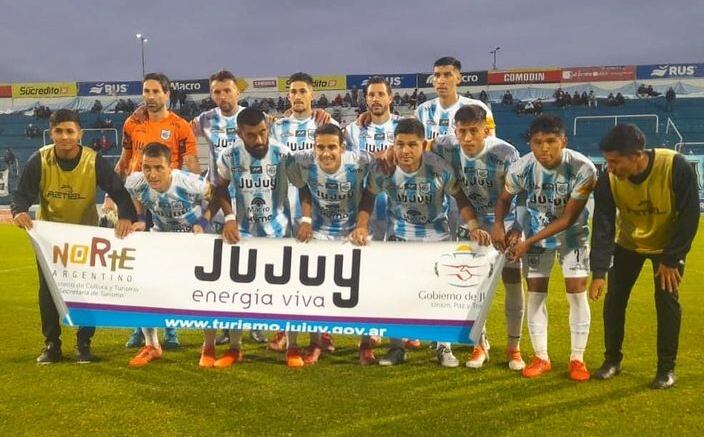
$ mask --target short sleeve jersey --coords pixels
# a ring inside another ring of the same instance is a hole
[[[286,146],[291,152],[295,152],[303,150],[309,150],[314,147],[315,133],[317,126],[313,117],[309,117],[303,120],[298,120],[293,115],[276,121],[271,128],[271,137],[275,140]],[[339,126],[337,122],[331,119],[330,123]]]
[[[527,223],[524,223],[524,230],[529,237],[537,233],[563,214],[566,205],[570,198],[586,201],[595,187],[597,173],[594,164],[585,156],[573,150],[563,148],[561,164],[553,169],[547,169],[538,162],[532,153],[527,154],[510,166],[506,178],[506,190],[513,195],[526,194]],[[589,237],[588,221],[589,217],[589,210],[585,207],[574,224],[563,232],[540,241],[535,245],[547,249],[562,247],[576,249],[586,244]]]
[[[206,139],[208,146],[208,180],[214,185],[218,185],[219,179],[216,164],[218,155],[227,147],[233,145],[238,138],[237,133],[237,116],[244,107],[239,107],[232,116],[225,116],[220,109],[216,107],[197,116],[191,123],[192,128],[196,136],[200,136]]]
[[[345,129],[347,151],[364,151],[374,153],[385,150],[394,144],[394,133],[399,117],[392,114],[389,120],[382,124],[377,124],[371,123],[364,127],[360,127],[356,122],[351,122]]]
[[[473,105],[478,106],[486,111],[486,124],[491,130],[496,127],[492,112],[488,105],[479,100],[469,98],[462,96],[458,96],[458,101],[453,105],[447,108],[441,106],[438,98],[427,101],[417,107],[415,114],[416,118],[418,118],[424,126],[425,132],[425,138],[428,140],[433,139],[441,135],[447,135],[454,132],[454,118],[455,114],[459,108],[468,105]]]

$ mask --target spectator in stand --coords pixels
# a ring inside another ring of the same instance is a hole
[[[352,86],[351,93],[351,106],[354,105],[356,106],[358,101],[358,89],[355,87],[357,86]]]
[[[464,94],[464,98],[465,97],[469,98],[474,99],[474,98],[471,92],[470,91],[466,91]]]
[[[652,97],[656,97],[660,95],[661,95],[661,93],[654,90],[652,86],[653,85],[649,85],[646,90],[647,90],[647,94]]]
[[[615,97],[615,100],[616,106],[623,106],[625,103],[625,99],[621,93],[619,91]]]
[[[101,101],[96,99],[90,110],[93,113],[98,113],[102,112],[103,108]]]
[[[39,130],[36,126],[31,123],[29,123],[25,130],[25,136],[29,138],[36,138],[40,136],[40,134]]]
[[[126,106],[127,112],[132,113],[135,111],[136,107],[136,105],[134,101],[130,98],[128,98],[126,104]]]
[[[592,106],[596,108],[598,104],[595,94],[593,90],[590,90],[589,94],[588,95],[588,106],[591,107],[593,107]]]
[[[343,104],[343,100],[341,94],[338,93],[332,103],[333,106],[337,107],[341,107]]]
[[[606,105],[609,106],[616,106],[615,102],[615,98],[613,94],[614,93],[609,93],[609,94],[607,97]]]
[[[402,97],[402,104],[407,106],[410,105],[410,97],[408,93],[406,91]]]
[[[178,97],[179,107],[181,108],[185,105],[188,98],[188,96],[186,92],[185,91],[181,91],[177,93]]]
[[[541,100],[539,99],[534,102],[534,113],[538,115],[542,114],[543,108],[543,104]]]
[[[672,111],[674,102],[676,98],[676,94],[673,88],[671,86],[667,91],[665,95],[666,101],[666,109],[667,113]]]
[[[581,97],[578,91],[575,90],[575,91],[572,97],[572,105],[577,106],[581,105],[582,104]]]
[[[427,100],[427,98],[423,91],[420,91],[417,98],[418,102],[419,105],[423,103]]]
[[[485,90],[482,90],[479,95],[479,100],[486,104],[487,102],[488,104],[488,96]]]
[[[323,108],[327,108],[329,102],[328,101],[328,100],[324,93],[323,95],[321,92],[320,98],[318,100],[318,107]]]
[[[286,100],[281,96],[278,97],[276,108],[277,106],[277,111],[282,113],[286,110],[287,106]]]
[[[180,92],[177,90],[172,90],[170,94],[169,101],[169,110],[175,110],[179,99]]]
[[[582,105],[587,106],[588,104],[588,96],[586,92],[587,91],[583,91],[580,97],[580,101]]]
[[[562,96],[562,100],[564,104],[563,106],[568,106],[572,105],[572,98],[569,92],[564,92]]]
[[[14,165],[15,171],[15,175],[19,177],[18,163],[17,158],[12,149],[8,148],[4,156],[4,160],[10,173],[12,173],[12,169]]]
[[[504,94],[502,98],[501,104],[504,105],[508,106],[512,106],[513,104],[513,97],[510,91],[508,89]]]
[[[395,106],[400,106],[402,102],[402,100],[400,95],[397,91],[394,95],[393,102]]]
[[[409,99],[409,109],[415,109],[417,105],[417,100],[418,89],[416,88],[411,95]]]
[[[347,92],[344,97],[343,100],[343,106],[346,107],[351,107],[352,105],[352,98],[350,93],[348,92]]]

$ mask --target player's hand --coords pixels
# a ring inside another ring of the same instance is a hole
[[[660,288],[665,291],[669,293],[677,293],[682,277],[679,271],[676,267],[670,267],[663,265],[665,264],[660,263],[654,277],[659,277],[660,281]]]
[[[223,239],[231,244],[237,244],[240,240],[240,236],[238,226],[238,222],[235,220],[228,220],[224,225],[222,235]]]
[[[507,245],[506,238],[506,234],[503,223],[495,223],[492,227],[491,236],[494,247],[499,251],[503,253],[506,249]]]
[[[362,246],[366,245],[369,235],[368,229],[364,227],[358,227],[350,234],[349,239],[353,244],[357,245]]]
[[[474,241],[478,242],[479,246],[488,246],[491,242],[491,238],[490,234],[481,228],[477,228],[472,231],[470,231],[470,235]]]
[[[115,225],[115,236],[121,239],[125,237],[130,234],[134,230],[133,225],[129,219],[119,219]],[[140,223],[144,224],[143,222]]]
[[[277,118],[276,114],[265,114],[266,121],[268,126],[270,126],[274,124],[277,120]]]
[[[513,262],[517,262],[527,252],[530,247],[531,246],[525,242],[527,241],[520,241],[515,244],[509,248],[509,260]]]
[[[358,126],[363,127],[364,127],[368,126],[371,122],[372,117],[370,112],[366,110],[366,112],[361,113],[357,118],[356,122]]]
[[[505,235],[505,242],[508,247],[511,247],[518,243],[521,239],[522,233],[522,231],[518,229],[512,228]]]
[[[326,111],[321,109],[314,109],[312,114],[315,122],[316,126],[321,126],[325,124],[329,123],[332,118],[330,114]]]
[[[136,232],[141,231],[145,231],[146,229],[146,223],[142,221],[138,221],[131,224],[131,230]]]
[[[301,242],[307,242],[311,240],[313,235],[312,226],[311,224],[307,223],[301,223],[297,234],[296,239]]]
[[[111,211],[117,211],[117,206],[115,202],[108,196],[106,195],[103,203],[101,209],[104,215],[105,214]]]
[[[194,224],[196,225],[193,225],[192,230],[193,234],[201,234],[204,232],[202,227],[198,224]]]
[[[14,216],[13,220],[16,225],[21,228],[27,230],[31,230],[33,227],[33,222],[30,216],[27,212],[22,212]]]
[[[594,278],[590,284],[589,295],[590,299],[595,300],[595,301],[599,299],[603,293],[605,288],[606,282],[605,278]]]
[[[142,104],[143,105],[138,106],[132,114],[133,119],[137,122],[140,123],[146,122],[148,119],[148,111],[146,105]]]

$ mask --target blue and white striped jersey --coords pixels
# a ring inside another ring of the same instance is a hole
[[[457,185],[453,170],[449,164],[437,155],[429,152],[423,152],[421,167],[415,173],[406,173],[397,166],[392,176],[387,175],[376,164],[372,164],[368,180],[368,189],[372,195],[384,192],[388,195],[390,215],[390,231],[392,236],[398,238],[409,241],[437,241],[449,239],[449,233],[447,217],[443,205],[444,195],[455,195],[460,190]]]
[[[462,190],[470,202],[483,228],[486,229],[495,223],[494,209],[497,200],[505,185],[506,173],[511,164],[519,159],[519,154],[515,147],[503,140],[493,137],[486,137],[484,144],[484,149],[474,157],[468,156],[462,149],[457,138],[453,135],[439,136],[433,143],[432,151],[440,156],[450,163],[455,172],[455,176]],[[510,222],[515,219],[515,200],[504,221]]]
[[[479,106],[485,110],[487,115],[486,118],[487,127],[491,129],[496,128],[490,107],[481,101],[462,96],[458,96],[458,101],[453,105],[447,108],[443,108],[440,104],[438,97],[420,104],[415,112],[415,116],[421,121],[425,128],[425,138],[428,140],[433,139],[441,135],[447,135],[454,132],[454,117],[457,110],[461,107],[467,105],[474,105]]]
[[[313,151],[304,151],[291,154],[287,160],[287,175],[291,183],[298,188],[307,186],[311,193],[313,206],[312,217],[312,226],[314,233],[330,237],[346,237],[356,227],[359,205],[369,167],[374,158],[366,152],[343,152],[340,168],[335,173],[330,174],[320,169],[315,160]]]
[[[291,152],[295,152],[303,150],[309,150],[314,147],[315,133],[317,126],[313,117],[309,117],[303,120],[298,120],[293,115],[288,117],[277,120],[272,126],[270,130],[270,134],[271,138],[286,146]],[[331,119],[329,123],[340,126],[334,119]]]
[[[218,185],[219,181],[216,162],[219,155],[226,147],[233,145],[238,138],[237,133],[237,116],[244,107],[238,107],[233,116],[224,116],[219,108],[215,108],[202,113],[192,120],[191,125],[195,135],[205,138],[208,144],[208,180],[214,185]]]
[[[594,165],[585,155],[570,149],[562,149],[562,162],[556,169],[546,169],[536,159],[532,153],[527,154],[511,165],[507,173],[505,187],[508,192],[515,195],[526,193],[527,222],[522,225],[527,237],[534,235],[563,214],[565,206],[570,198],[581,200],[587,199],[593,190],[597,179],[597,173]],[[585,207],[577,220],[571,227],[560,233],[540,241],[536,245],[543,248],[552,249],[563,246],[569,249],[576,249],[586,244],[589,237],[588,221],[589,217],[589,210]]]
[[[228,188],[236,213],[241,235],[245,237],[283,237],[288,235],[289,220],[286,211],[286,202],[288,190],[288,180],[286,176],[285,165],[286,156],[290,153],[286,147],[274,141],[269,142],[268,151],[262,159],[256,159],[246,150],[243,141],[238,139],[235,144],[226,148],[219,156],[217,164],[219,176],[223,179],[230,181]]]
[[[146,210],[151,212],[154,225],[152,229],[159,232],[191,232],[193,227],[202,216],[202,205],[211,186],[203,177],[184,171],[173,169],[171,175],[171,185],[165,192],[161,193],[150,187],[143,172],[135,172],[126,179],[125,186],[131,196],[142,204]]]
[[[364,151],[374,153],[382,151],[393,145],[395,128],[398,123],[399,117],[391,114],[391,118],[381,125],[371,123],[365,127],[361,127],[355,122],[350,123],[345,129],[346,143],[346,150],[351,151]]]

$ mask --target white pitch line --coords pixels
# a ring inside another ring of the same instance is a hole
[[[9,269],[4,269],[0,270],[0,273],[6,273],[10,272],[17,271],[34,268],[33,266],[24,266],[22,267],[11,268]]]

